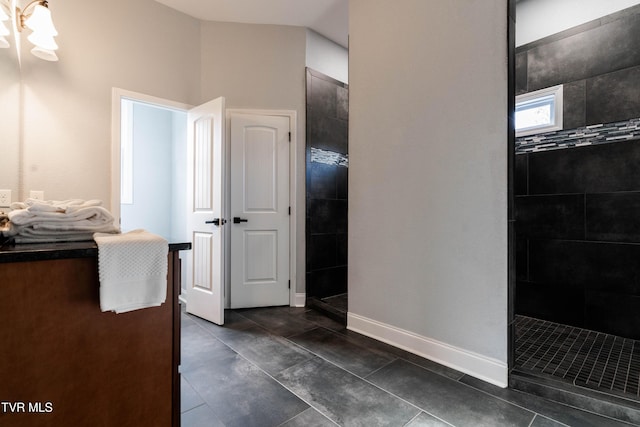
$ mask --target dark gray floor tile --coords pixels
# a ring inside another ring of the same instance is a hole
[[[257,367],[238,355],[234,354],[221,357],[210,361],[208,365],[203,365],[183,373],[187,380],[226,426],[249,427],[254,426],[258,427],[277,426],[306,410],[309,406]]]
[[[197,392],[195,391],[184,377],[181,377],[181,412],[185,412],[203,404],[204,402]]]
[[[347,337],[328,330],[323,328],[317,328],[301,334],[289,337],[290,340],[316,354],[326,359],[342,368],[359,376],[364,377],[392,361],[397,358],[389,353],[365,347],[349,341]]]
[[[181,427],[225,427],[224,423],[218,419],[214,412],[206,405],[202,405],[181,414]]]
[[[366,336],[356,332],[348,330],[345,330],[340,333],[350,338],[348,339],[357,344],[373,349],[386,352],[430,370],[441,375],[457,380],[463,376],[464,374],[456,370],[437,363],[425,358]]]
[[[530,427],[565,427],[566,425],[555,421],[545,417],[538,415],[536,415],[536,416]]]
[[[472,377],[465,375],[460,381],[473,387],[537,413],[545,417],[570,426],[591,427],[620,427],[629,425],[611,419],[577,409],[558,403],[550,401],[541,397],[511,389],[498,387]]]
[[[422,411],[419,415],[406,425],[406,427],[442,427],[451,426],[451,425],[423,412]]]
[[[363,346],[392,354],[400,358],[420,366],[438,374],[457,380],[461,378],[464,374],[461,372],[412,353],[409,352],[366,336],[353,331],[346,330],[341,332],[341,334],[348,336],[351,341]]]
[[[305,308],[291,307],[270,307],[268,308],[261,308],[237,310],[237,313],[253,321],[259,325],[275,334],[285,337],[296,334],[315,328],[317,325],[311,321],[305,319],[301,316],[306,310]]]
[[[189,319],[194,323],[216,336],[221,337],[233,332],[245,329],[257,325],[252,321],[231,310],[225,310],[225,322],[223,326],[218,325],[193,315],[188,315]]]
[[[401,358],[431,371],[438,374],[455,380],[458,380],[464,376],[464,373],[432,361],[423,357],[407,352],[406,352]]]
[[[417,408],[320,358],[315,358],[286,370],[275,377],[283,384],[322,413],[341,426],[402,426],[411,420],[421,411]]]
[[[317,311],[312,309],[304,311],[303,317],[307,320],[319,326],[336,331],[342,331],[346,329],[346,326],[340,322],[336,321]]]
[[[309,408],[303,412],[292,419],[282,424],[282,427],[334,427],[337,425],[320,413],[313,408]]]
[[[205,331],[196,324],[186,325],[181,327],[181,363],[180,367],[182,371],[217,357],[221,353],[229,353],[230,349],[213,336]]]
[[[484,426],[490,427],[507,426],[528,426],[534,417],[533,413],[453,380],[442,376],[403,360],[397,360],[371,375],[367,379],[382,388],[412,403],[427,412],[458,427],[469,426],[477,427]]]
[[[181,315],[181,321],[182,326],[187,326],[193,324],[192,316],[186,313],[186,311],[182,310]]]
[[[222,341],[244,357],[270,374],[274,375],[289,367],[307,360],[311,358],[312,354],[308,352],[284,338],[272,334],[257,325],[249,328],[238,331],[234,334],[229,334],[222,338]]]

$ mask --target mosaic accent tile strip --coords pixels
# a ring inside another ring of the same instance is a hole
[[[523,316],[516,316],[515,325],[516,343],[516,366],[534,373],[547,375],[572,383],[577,386],[602,391],[635,401],[640,403],[640,341],[630,339]]]
[[[323,164],[341,166],[348,168],[348,155],[343,154],[331,151],[311,147],[311,162],[321,163]]]
[[[605,124],[597,124],[574,129],[557,131],[521,137],[516,138],[515,143],[515,148],[516,154],[544,151],[599,144],[630,140],[640,138],[640,118],[630,119],[630,120]]]

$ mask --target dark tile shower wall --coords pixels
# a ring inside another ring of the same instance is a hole
[[[640,222],[640,140],[592,146],[520,155],[516,156],[516,202],[516,313],[640,340]]]
[[[306,126],[307,132],[306,176],[307,190],[306,198],[307,214],[306,240],[307,297],[323,298],[347,292],[347,207],[348,185],[348,86],[323,74],[307,68],[306,78],[307,92]]]
[[[640,38],[640,4],[624,10],[543,39],[516,48],[516,95],[564,83],[564,129],[570,129],[595,124],[615,122],[640,117],[640,50],[638,46]]]
[[[560,84],[565,86],[564,130],[558,133],[517,139],[514,178],[516,229],[516,277],[515,310],[519,314],[640,340],[640,200],[640,135],[637,128],[640,106],[640,5],[622,11],[519,48],[516,59],[516,94]],[[580,133],[596,134],[589,140],[582,140]]]

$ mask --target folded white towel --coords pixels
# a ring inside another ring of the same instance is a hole
[[[16,225],[21,226],[32,224],[51,223],[62,223],[73,224],[79,226],[98,226],[111,225],[114,219],[110,212],[101,206],[102,202],[98,200],[83,201],[77,199],[62,201],[44,201],[28,199],[24,202],[19,202],[11,204],[12,210],[8,215],[10,222]]]
[[[135,230],[124,234],[113,234],[95,233],[94,238],[98,247],[98,263],[100,286],[100,305],[102,311],[113,311],[120,313],[148,307],[158,306],[166,301],[166,296],[168,261],[168,242],[163,238],[143,230]]]
[[[110,212],[103,207],[101,200],[92,200],[86,201],[78,199],[59,201],[42,201],[28,198],[25,202],[17,202],[10,205],[14,210],[8,213],[9,223],[0,232],[6,237],[14,237],[15,243],[44,242],[55,242],[91,240],[95,232],[108,233],[118,233],[119,229],[114,223],[114,219]]]

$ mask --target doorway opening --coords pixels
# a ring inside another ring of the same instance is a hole
[[[306,98],[307,102],[306,117],[307,148],[306,157],[306,195],[307,217],[306,239],[307,275],[307,305],[322,312],[346,325],[348,306],[347,263],[348,134],[348,85],[307,67],[306,76]]]
[[[112,90],[112,150],[111,209],[116,221],[124,232],[141,228],[169,239],[180,241],[190,241],[185,224],[186,186],[186,129],[188,105],[144,94],[117,88]],[[184,288],[187,280],[183,269],[181,282]],[[188,256],[187,252],[181,256]]]
[[[627,102],[628,90],[636,84],[632,77],[640,70],[640,60],[624,61],[635,48],[629,41],[631,32],[640,31],[640,5],[605,11],[596,16],[584,16],[594,8],[582,6],[580,13],[559,13],[559,8],[570,7],[569,2],[547,3],[556,9],[541,11],[544,2],[522,1],[518,3],[518,33],[522,42],[513,52],[515,74],[510,89],[511,97],[563,85],[563,129],[516,137],[510,145],[512,217],[510,306],[511,386],[626,421],[637,421],[640,416],[640,324],[634,314],[640,307],[640,289],[637,285],[636,254],[640,249],[640,236],[634,233],[633,194],[640,191],[640,176],[630,164],[640,153],[635,124],[640,116],[640,104]],[[567,22],[565,27],[534,37],[525,37],[526,30],[540,30],[542,17],[554,13],[568,20],[580,15],[586,18],[581,23]]]
[[[123,231],[143,228],[155,234],[174,236],[183,236],[184,218],[184,183],[185,175],[184,168],[180,167],[184,162],[186,123],[186,113],[128,99],[122,99],[121,178],[120,224]]]

